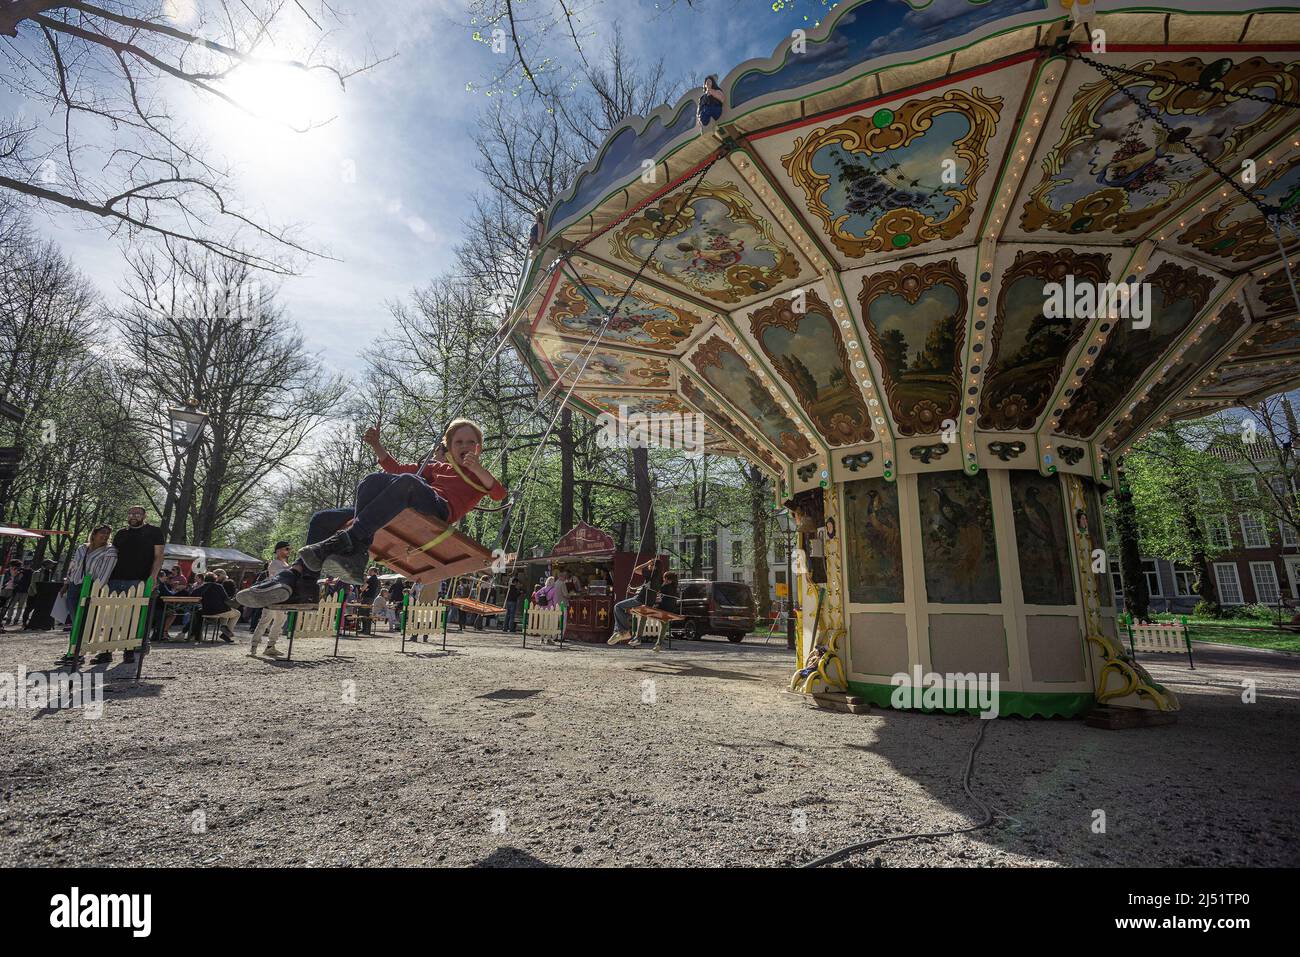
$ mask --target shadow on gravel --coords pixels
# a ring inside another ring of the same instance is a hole
[[[768,680],[758,675],[741,672],[716,669],[690,664],[674,664],[665,662],[660,664],[647,664],[628,669],[645,673],[668,676],[698,678],[710,678],[722,680],[760,682]]]
[[[495,850],[488,856],[471,866],[482,868],[549,868],[554,866],[537,858],[528,852],[514,847],[507,846]]]
[[[343,659],[328,658],[299,660],[264,659],[265,663],[275,669],[293,670],[298,669],[307,669],[330,665]]]

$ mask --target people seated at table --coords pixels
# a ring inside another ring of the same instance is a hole
[[[215,573],[209,572],[204,575],[203,582],[195,594],[201,599],[199,607],[203,619],[216,619],[220,622],[219,637],[227,643],[233,643],[234,639],[230,624],[239,619],[240,611],[231,607],[231,602],[226,590],[218,580]]]

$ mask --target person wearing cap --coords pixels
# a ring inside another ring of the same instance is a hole
[[[257,656],[259,646],[264,637],[267,642],[264,654],[271,658],[282,658],[283,654],[276,647],[277,640],[280,635],[287,620],[287,613],[272,609],[263,622],[263,607],[254,607],[251,613],[249,627],[252,634],[249,656]],[[289,558],[292,550],[289,541],[281,540],[275,543],[273,556],[267,563],[266,580],[273,580],[281,573],[289,569]]]

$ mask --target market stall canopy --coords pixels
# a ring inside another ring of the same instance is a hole
[[[232,564],[251,567],[260,567],[266,564],[264,560],[247,554],[235,549],[193,546],[168,543],[164,550],[164,560],[169,559],[192,561],[202,557],[208,567],[224,564]]]
[[[563,535],[548,555],[528,560],[535,563],[546,563],[557,559],[592,560],[611,560],[615,554],[615,542],[609,534],[584,522],[580,523]]]
[[[1109,460],[1158,423],[1246,403],[1300,381],[1300,315],[1283,260],[1300,248],[1294,220],[1300,195],[1300,15],[1289,0],[863,0],[841,3],[818,28],[785,41],[769,59],[744,62],[724,77],[722,120],[702,128],[695,117],[698,92],[620,125],[545,215],[545,230],[516,307],[514,342],[538,381],[589,416],[682,415],[702,423],[705,451],[743,455],[797,491],[823,481],[945,469],[1028,468],[1108,479]],[[1108,288],[1118,296],[1100,307],[1082,292]]]
[[[42,538],[46,536],[41,533],[17,527],[0,526],[0,536],[6,536],[28,538]]]

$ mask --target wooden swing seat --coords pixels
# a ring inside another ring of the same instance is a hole
[[[485,616],[491,616],[503,614],[506,608],[489,604],[465,597],[441,598],[442,604],[459,609],[470,614]]]
[[[490,568],[494,559],[491,550],[467,536],[450,530],[446,524],[435,517],[407,508],[375,534],[370,551],[372,557],[389,568],[414,581],[429,584]]]
[[[673,622],[685,620],[686,616],[665,610],[644,605],[640,605],[631,609],[632,614],[667,622]]]

